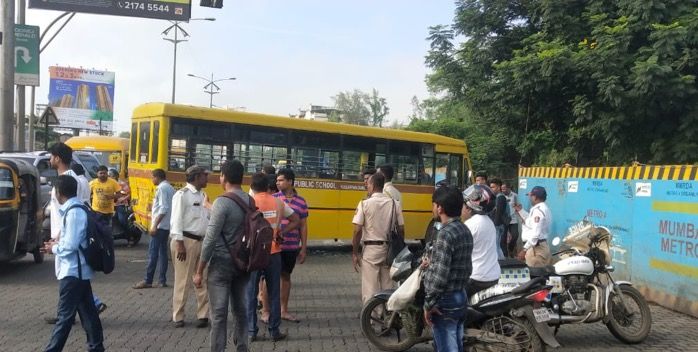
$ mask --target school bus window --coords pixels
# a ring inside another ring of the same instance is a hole
[[[228,146],[223,145],[195,144],[195,164],[206,167],[208,170],[212,170],[214,172],[220,172],[221,165],[227,158]]]
[[[281,145],[285,146],[287,143],[286,133],[271,130],[261,129],[251,129],[249,136],[249,142],[252,144],[258,144],[275,145],[279,146]]]
[[[435,165],[434,182],[435,184],[439,182],[444,180],[448,180],[448,168],[449,158],[447,154],[443,154],[437,153],[436,156]]]
[[[368,153],[364,152],[348,151],[342,151],[341,176],[342,180],[359,180],[360,176],[363,166],[361,161],[364,159],[367,161],[368,157]]]
[[[331,151],[321,150],[320,155],[319,176],[320,178],[329,179],[337,178],[338,167],[339,161],[339,152]]]
[[[159,129],[160,125],[159,121],[154,121],[153,124],[152,138],[151,151],[151,155],[150,162],[153,163],[157,163],[159,149],[158,151],[159,139]]]
[[[333,145],[337,144],[338,138],[334,135],[317,133],[301,131],[295,131],[292,133],[291,144],[292,146],[303,147],[311,147],[320,148],[325,147],[329,145]]]
[[[302,177],[318,177],[320,161],[318,156],[319,152],[319,149],[311,148],[293,148],[291,154],[291,164],[297,176]]]
[[[421,163],[419,171],[419,183],[423,185],[434,185],[434,145],[426,144],[422,144],[422,154]]]
[[[462,172],[462,155],[455,155],[451,154],[450,157],[449,169],[450,179],[450,185],[455,186],[460,186],[460,180]]]
[[[392,156],[392,161],[394,172],[393,182],[398,183],[415,184],[417,183],[418,167],[418,159],[413,156],[396,156]]]
[[[130,157],[132,161],[136,161],[137,152],[136,147],[137,149],[137,142],[138,134],[137,125],[136,123],[132,123],[132,125],[130,137]]]
[[[140,145],[139,154],[139,159],[138,159],[140,163],[148,163],[148,154],[150,143],[150,122],[141,122],[139,130],[139,147]]]
[[[169,162],[169,169],[172,171],[185,171],[186,167],[187,142],[183,139],[173,139],[170,141]]]

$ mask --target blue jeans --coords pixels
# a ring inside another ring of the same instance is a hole
[[[247,338],[246,299],[245,295],[250,275],[240,273],[235,270],[229,258],[224,258],[214,255],[209,264],[207,283],[211,321],[210,342],[211,351],[226,351],[228,337],[227,326],[229,307],[233,310],[234,325],[233,340],[236,352],[248,352]]]
[[[67,277],[59,281],[59,298],[57,310],[57,316],[58,320],[55,326],[49,344],[44,351],[62,351],[66,342],[74,322],[76,311],[80,316],[81,324],[87,335],[87,343],[88,351],[104,351],[102,326],[93,299],[91,284],[89,280],[80,280],[75,277]]]
[[[506,242],[506,225],[498,225],[500,226],[495,226],[496,230],[496,243],[498,258],[500,260],[504,259],[505,255],[504,252],[506,249],[505,247],[504,250],[501,246],[502,239],[503,237]]]
[[[251,273],[250,280],[247,289],[247,310],[248,332],[248,336],[256,336],[258,332],[257,321],[257,297],[260,278],[264,275],[266,284],[270,310],[270,314],[268,324],[269,331],[271,336],[278,336],[280,333],[280,317],[281,313],[280,302],[280,286],[281,264],[281,257],[279,252],[271,255],[270,265],[267,269],[258,271]]]
[[[465,291],[453,291],[444,293],[436,305],[442,314],[440,315],[432,314],[432,325],[435,348],[435,352],[451,352],[456,351],[463,352],[464,324],[466,316],[467,298]]]
[[[159,263],[160,269],[159,274],[159,284],[166,284],[166,277],[168,266],[168,254],[169,230],[157,229],[156,234],[150,238],[148,253],[148,262],[146,270],[145,282],[152,285],[156,268]]]

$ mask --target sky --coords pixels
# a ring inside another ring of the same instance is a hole
[[[412,110],[410,102],[415,95],[421,99],[428,97],[425,76],[428,72],[423,61],[430,44],[426,41],[429,26],[452,23],[455,5],[452,1],[396,0],[311,1],[253,0],[242,1],[224,0],[223,10],[198,7],[199,0],[192,0],[192,18],[215,17],[216,21],[193,21],[181,24],[190,35],[189,40],[178,45],[176,103],[209,106],[209,95],[203,92],[204,81],[186,74],[217,78],[236,77],[235,81],[220,82],[221,93],[214,96],[214,104],[219,106],[243,107],[248,111],[287,116],[311,105],[333,105],[331,97],[342,91],[357,89],[369,92],[374,88],[386,99],[390,108],[389,121],[406,122]],[[56,65],[115,71],[114,123],[116,132],[129,130],[130,116],[135,107],[146,102],[170,102],[172,86],[173,44],[163,40],[162,31],[170,25],[168,21],[127,17],[97,15],[78,13],[41,55],[41,84],[37,91],[37,103],[47,103],[49,82],[48,67]],[[44,28],[61,12],[27,9],[26,23]]]

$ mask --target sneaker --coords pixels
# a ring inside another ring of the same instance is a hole
[[[165,288],[170,287],[165,283],[159,283],[161,284],[157,284],[153,285],[153,287],[158,288]]]
[[[176,328],[180,328],[184,327],[185,324],[184,321],[176,321],[178,322],[174,322],[174,327]]]
[[[250,344],[258,340],[258,339],[257,335],[249,335],[248,338],[248,344]]]
[[[202,319],[198,319],[196,325],[197,328],[204,328],[209,326],[209,320],[208,318],[204,318]]]
[[[133,289],[142,289],[151,288],[154,286],[144,281],[140,281],[132,286]]]
[[[271,341],[273,342],[277,342],[286,339],[288,335],[284,333],[280,333],[276,335],[271,337]]]
[[[108,307],[106,304],[102,303],[100,303],[97,307],[98,314],[100,314],[105,311]]]

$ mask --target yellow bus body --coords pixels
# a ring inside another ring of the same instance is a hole
[[[299,133],[311,132],[339,140],[355,136],[377,138],[394,143],[407,142],[433,145],[435,155],[448,156],[451,162],[461,166],[453,174],[453,183],[461,187],[470,165],[467,148],[463,141],[437,135],[400,130],[314,121],[252,113],[159,103],[149,103],[137,107],[133,114],[130,146],[129,179],[137,222],[142,228],[148,228],[150,223],[150,212],[154,190],[151,178],[151,171],[158,168],[166,171],[168,180],[177,190],[185,185],[184,167],[173,170],[174,151],[178,148],[172,134],[174,121],[186,121],[193,126],[206,123],[216,123],[223,128],[229,124],[242,128],[266,128],[272,131]],[[333,179],[301,176],[297,174],[295,185],[297,192],[306,199],[309,207],[309,240],[351,240],[353,228],[352,221],[358,203],[367,196],[362,179],[352,175],[352,179]],[[407,239],[422,239],[432,218],[431,196],[435,184],[402,184],[394,182],[397,189],[401,191]],[[206,192],[211,200],[223,193],[219,180],[220,173],[212,162],[213,171],[209,176]],[[246,191],[250,182],[250,173],[246,172],[243,181],[243,187]],[[291,157],[284,155],[284,159],[277,162],[283,168]],[[431,177],[436,176],[437,169],[445,169],[434,167]],[[287,152],[296,147],[287,144]],[[362,167],[366,165],[362,153],[361,162]],[[230,139],[229,146],[236,142]],[[415,160],[421,157],[415,154]],[[251,142],[246,145],[251,148]]]
[[[109,168],[113,168],[118,170],[121,178],[127,179],[129,148],[129,140],[124,138],[105,136],[76,136],[68,139],[65,143],[73,149],[73,150],[91,152],[99,159],[101,163]]]

